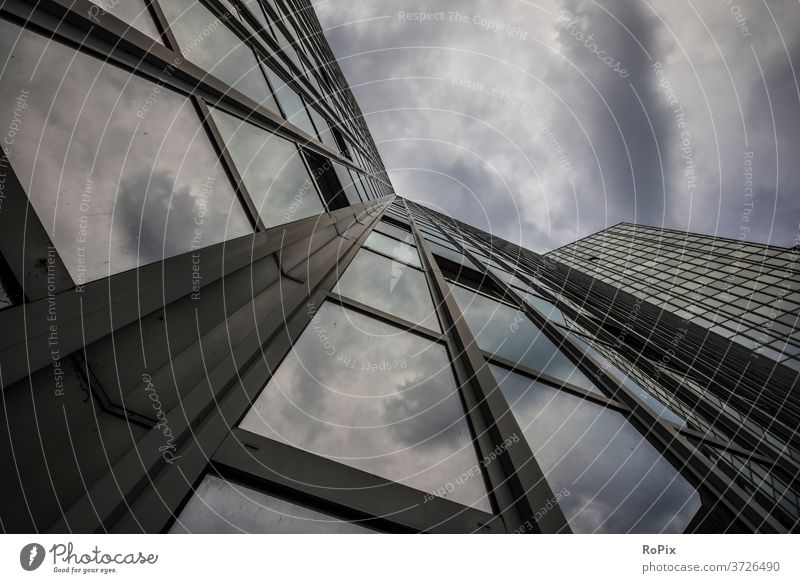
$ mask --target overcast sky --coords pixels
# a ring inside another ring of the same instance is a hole
[[[537,251],[547,251],[623,220],[789,246],[800,234],[800,8],[797,0],[761,2],[718,0],[501,1],[471,0],[424,2],[315,0],[315,7],[329,41],[363,111],[398,194],[410,198]]]

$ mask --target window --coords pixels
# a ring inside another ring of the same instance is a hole
[[[348,309],[325,302],[302,334],[241,423],[241,428],[426,492],[443,492],[443,497],[490,512],[482,477],[478,475],[456,482],[457,477],[478,463],[445,346]]]
[[[362,202],[357,189],[353,182],[350,172],[346,167],[336,162],[332,162],[334,170],[347,199],[350,205]]]
[[[415,244],[413,235],[409,232],[394,225],[388,223],[384,221],[380,221],[375,227],[374,230],[393,237],[411,245]]]
[[[265,107],[277,113],[278,109],[253,51],[215,15],[195,0],[172,0],[159,2],[184,56],[210,73]],[[198,32],[207,30],[209,34],[198,37]]]
[[[267,72],[270,82],[276,93],[278,101],[283,110],[285,119],[305,132],[313,138],[316,138],[316,131],[307,112],[302,98],[299,94],[268,67]]]
[[[151,38],[160,42],[160,35],[145,5],[143,0],[127,0],[124,2],[112,2],[108,0],[89,0],[98,7],[96,8],[90,8],[89,17],[94,20],[100,15],[107,12],[120,19]]]
[[[366,249],[361,249],[343,274],[333,291],[347,297],[386,312],[413,323],[421,325],[436,331],[441,331],[424,273],[397,261],[393,261]]]
[[[252,232],[250,220],[241,206],[190,100],[164,87],[158,88],[157,99],[152,100],[155,84],[0,19],[0,58],[6,63],[2,77],[3,94],[12,98],[0,101],[0,117],[11,120],[22,98],[25,104],[25,131],[17,133],[8,154],[10,162],[74,281],[80,284]]]
[[[215,122],[264,223],[268,228],[325,212],[320,197],[295,144],[278,136],[215,108],[211,113]]]
[[[451,290],[478,345],[481,349],[555,378],[581,387],[590,391],[599,393],[600,391],[522,312],[511,307],[475,293],[458,285],[450,285]]]
[[[344,533],[355,534],[372,532],[367,528],[337,519],[244,486],[227,481],[214,475],[207,475],[203,479],[171,528],[170,533],[226,534],[231,533],[324,533],[333,534]]]
[[[420,268],[422,268],[418,252],[416,248],[396,240],[381,233],[373,231],[366,239],[364,246],[392,257],[407,264]]]
[[[556,308],[554,304],[537,295],[530,293],[523,293],[522,296],[527,303],[534,308],[550,321],[558,325],[567,326],[563,313],[560,309]]]
[[[326,119],[311,106],[307,111],[309,112],[321,141],[335,152],[339,151],[335,138],[332,133],[330,126]]]
[[[701,506],[699,494],[621,414],[534,381],[500,367],[489,365],[549,484],[554,491],[564,489],[567,493],[560,503],[571,528],[576,533],[606,532],[682,533]]]

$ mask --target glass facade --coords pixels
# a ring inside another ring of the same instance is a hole
[[[5,414],[0,421],[0,462],[20,470],[3,478],[0,525],[16,532],[405,532],[570,533],[786,532],[797,529],[800,444],[796,434],[797,326],[796,253],[624,224],[542,256],[396,195],[366,125],[307,0],[143,1],[116,4],[90,25],[69,6],[68,27],[56,26],[46,2],[7,4],[0,15],[0,54],[6,63],[0,116],[15,121],[14,143],[3,152],[3,235],[0,239],[0,343]],[[707,343],[658,318],[662,308],[710,333]],[[47,420],[32,447],[30,428],[42,417]],[[726,338],[744,352],[726,355]]]

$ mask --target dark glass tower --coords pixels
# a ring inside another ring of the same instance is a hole
[[[4,3],[0,9],[0,53],[4,61],[0,118],[10,123],[3,156],[0,206],[0,364],[2,403],[0,525],[8,532],[780,532],[795,529],[798,519],[797,367],[649,301],[633,283],[579,261],[567,249],[541,256],[396,196],[357,106],[307,1],[142,0],[120,3],[42,0]],[[769,290],[781,290],[793,276],[772,274]],[[793,322],[766,344],[797,337]]]

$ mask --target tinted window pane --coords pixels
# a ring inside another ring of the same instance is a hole
[[[556,491],[566,489],[561,506],[573,531],[580,533],[602,532],[677,533],[683,532],[701,505],[698,493],[642,436],[621,414],[541,384],[502,368],[490,365],[503,393],[552,489]]]
[[[480,474],[456,483],[457,476],[478,464],[445,347],[343,307],[325,303],[280,366],[242,422],[242,428],[426,492],[437,493],[461,503],[489,511],[484,484]]]
[[[413,235],[409,232],[383,221],[381,221],[375,225],[375,231],[379,231],[398,239],[406,243],[413,245],[415,244]]]
[[[22,124],[6,154],[73,279],[79,284],[252,232],[251,226],[189,99],[103,62],[0,20],[0,59],[7,63],[2,74],[2,94],[9,98],[0,100],[0,117],[10,121],[23,103]]]
[[[346,198],[351,205],[362,202],[357,190],[352,181],[352,177],[348,169],[339,163],[333,162],[333,167],[345,193]]]
[[[365,249],[361,249],[335,286],[334,292],[371,306],[409,321],[437,331],[441,331],[424,273],[406,265],[389,259]]]
[[[523,290],[527,290],[530,289],[530,285],[525,282],[517,277],[503,270],[491,266],[488,268],[504,282],[512,286],[514,286]],[[489,263],[494,263],[490,260],[483,260]]]
[[[230,482],[213,475],[207,475],[200,484],[172,527],[170,533],[197,533],[208,534],[241,533],[366,533],[371,531],[356,524],[345,522],[244,486]]]
[[[278,136],[219,110],[212,110],[212,115],[235,162],[245,184],[266,226],[270,227],[323,213],[324,208],[318,193],[295,144]]]
[[[421,268],[421,264],[418,252],[415,247],[403,243],[378,232],[372,232],[365,241],[364,246],[391,256],[398,260]]]
[[[269,26],[268,21],[265,14],[261,8],[259,0],[243,0],[248,9],[249,9],[250,13],[254,15],[261,24],[264,29],[269,30]]]
[[[324,117],[313,108],[308,108],[308,112],[310,113],[317,131],[317,134],[322,142],[336,152],[340,150],[339,149],[335,139],[331,131],[330,126]]]
[[[654,412],[668,422],[674,423],[682,427],[686,425],[686,420],[671,409],[649,391],[644,388],[621,370],[599,352],[593,348],[581,338],[574,334],[569,334],[569,338],[582,349],[587,353],[591,354],[599,363],[602,369],[602,373],[609,375],[615,380],[623,384],[641,399]]]
[[[296,126],[308,134],[312,137],[316,138],[316,132],[306,110],[304,103],[300,95],[295,92],[293,88],[288,85],[277,75],[272,70],[266,67],[270,83],[275,91],[279,102],[284,112],[284,117],[292,124]]]
[[[273,111],[279,112],[253,51],[217,17],[196,0],[171,0],[160,4],[178,41],[181,51],[186,58],[262,105]],[[208,30],[208,34],[199,34]]]
[[[160,41],[160,36],[155,24],[142,0],[126,0],[123,2],[114,2],[111,0],[89,0],[98,7],[89,9],[89,16],[93,21],[105,12],[112,14],[121,20],[129,24],[134,28],[154,39]]]
[[[561,310],[555,307],[555,305],[541,297],[531,293],[523,293],[522,296],[526,302],[537,310],[546,318],[556,324],[563,326],[567,325]]]
[[[601,392],[576,367],[522,312],[456,285],[450,285],[452,292],[480,348],[484,350],[548,375],[597,393]]]

